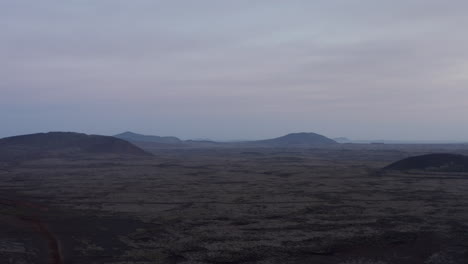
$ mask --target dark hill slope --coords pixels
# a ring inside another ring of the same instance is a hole
[[[293,133],[284,136],[272,139],[255,141],[257,143],[265,145],[280,146],[299,146],[320,145],[326,145],[337,144],[337,142],[331,139],[319,134],[313,133]]]
[[[468,172],[468,156],[461,155],[457,154],[446,154],[442,153],[440,154],[429,154],[420,156],[410,157],[396,162],[384,168],[384,170],[398,170],[402,171],[417,170],[433,171],[444,172]]]
[[[114,137],[122,139],[127,141],[134,142],[151,142],[155,143],[172,144],[179,144],[183,142],[178,138],[176,137],[164,137],[149,135],[143,135],[131,132],[123,132],[125,133],[118,134],[114,136]]]
[[[110,154],[125,155],[148,156],[148,153],[126,141],[112,137],[107,136],[91,135],[69,132],[51,132],[47,133],[42,133],[18,136],[11,137],[0,139],[0,158],[5,159],[28,158],[53,157],[57,156],[60,157],[69,155],[90,154]]]

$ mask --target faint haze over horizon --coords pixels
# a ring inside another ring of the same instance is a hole
[[[363,0],[289,0],[225,0],[170,1],[146,0],[89,0],[53,1],[13,0],[0,3],[0,137],[48,131],[71,131],[109,135],[130,131],[154,135],[223,140],[272,138],[293,132],[315,132],[330,137],[346,137],[354,139],[430,140],[453,140],[468,141],[468,35],[465,30],[468,25],[468,1],[403,0],[387,1]]]

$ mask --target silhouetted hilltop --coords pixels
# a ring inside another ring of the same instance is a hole
[[[176,137],[165,137],[150,135],[143,135],[131,132],[123,132],[125,133],[118,134],[114,136],[114,137],[118,138],[132,142],[151,142],[155,143],[174,144],[179,144],[183,142],[178,138]]]
[[[428,154],[426,155],[411,157],[398,161],[384,168],[384,170],[398,170],[402,171],[417,170],[433,171],[444,172],[468,172],[468,156],[461,155],[457,154]]]
[[[150,154],[126,141],[112,137],[107,136],[91,135],[69,132],[51,132],[47,133],[42,133],[17,136],[0,139],[0,158],[6,159],[52,157],[60,157],[79,154],[108,154],[129,155],[146,156]]]
[[[314,133],[294,133],[272,139],[252,141],[224,142],[220,142],[208,140],[181,140],[176,137],[164,137],[147,135],[143,135],[131,132],[126,132],[114,136],[114,137],[126,140],[145,150],[151,151],[155,149],[174,148],[197,148],[220,147],[281,147],[303,147],[321,145],[326,145],[337,144],[337,142],[324,136]]]
[[[257,143],[276,146],[290,146],[311,145],[327,145],[336,144],[337,142],[331,139],[319,134],[313,133],[306,133],[293,133],[280,137],[272,139],[255,141]]]

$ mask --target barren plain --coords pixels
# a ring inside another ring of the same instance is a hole
[[[245,147],[166,149],[150,149],[155,156],[142,158],[109,156],[60,159],[52,158],[0,164],[1,214],[0,260],[4,263],[86,263],[93,264],[208,263],[252,263],[385,264],[417,264],[468,263],[468,175],[461,173],[385,172],[380,169],[399,159],[418,154],[441,152],[468,154],[468,145],[374,145],[340,144],[321,148],[251,148]]]

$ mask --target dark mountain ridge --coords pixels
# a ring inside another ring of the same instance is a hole
[[[181,140],[176,137],[164,137],[148,135],[143,135],[131,132],[126,132],[113,136],[115,137],[129,141],[142,148],[151,151],[149,150],[164,148],[194,148],[201,147],[199,148],[214,147],[301,147],[337,144],[337,142],[320,134],[303,132],[301,133],[293,133],[280,137],[271,139],[251,141],[221,142],[206,140]]]
[[[302,132],[300,133],[293,133],[280,137],[272,139],[253,141],[256,143],[267,145],[278,146],[298,146],[305,145],[303,146],[312,145],[326,145],[337,144],[337,142],[331,139],[319,134],[313,133]]]
[[[127,141],[134,142],[151,142],[155,143],[172,144],[179,144],[183,142],[183,141],[176,137],[168,136],[163,137],[159,136],[151,135],[144,135],[131,132],[126,131],[128,132],[126,132],[119,134],[113,136]]]
[[[69,155],[90,154],[113,154],[122,155],[145,156],[152,155],[124,140],[108,136],[92,135],[70,132],[50,132],[48,133],[41,133],[17,136],[0,139],[0,158],[5,159],[10,159],[50,157],[61,157]]]
[[[418,170],[440,172],[468,172],[468,156],[457,154],[437,153],[435,154],[430,154],[418,156],[410,157],[396,162],[391,164],[384,168],[384,170],[396,170],[403,171]]]

